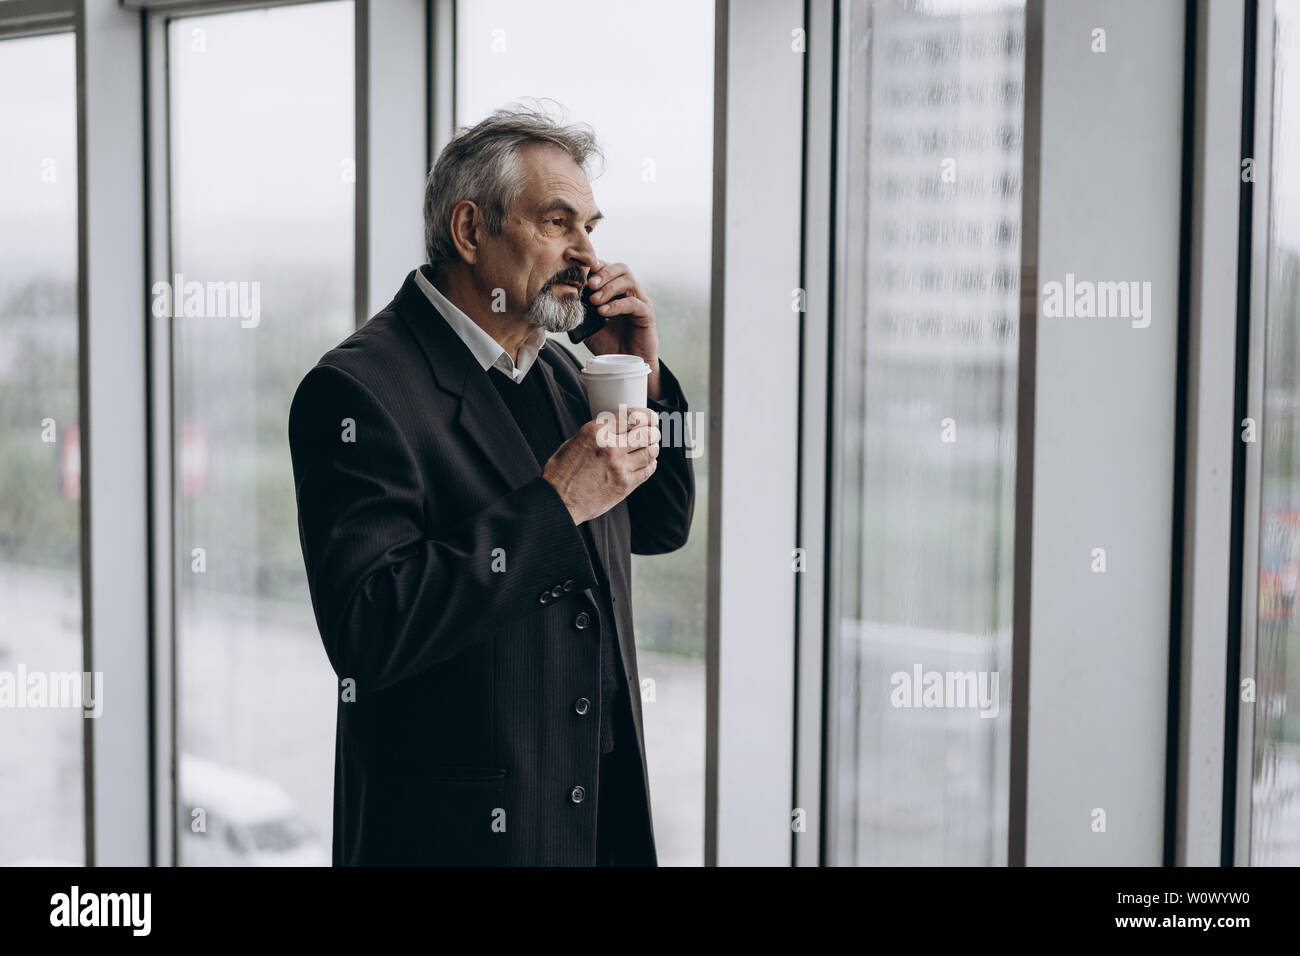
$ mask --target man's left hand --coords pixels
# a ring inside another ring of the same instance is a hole
[[[647,388],[648,398],[656,400],[662,398],[660,387],[659,344],[653,305],[625,263],[601,263],[587,275],[587,283],[592,289],[590,299],[601,315],[610,320],[606,326],[585,340],[585,344],[595,355],[612,353],[638,355],[650,366]]]

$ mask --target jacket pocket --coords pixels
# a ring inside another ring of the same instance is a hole
[[[504,780],[506,773],[505,768],[452,766],[432,766],[425,769],[421,776],[431,780],[448,781],[452,780],[477,781]]]

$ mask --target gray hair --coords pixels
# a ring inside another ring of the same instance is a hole
[[[459,130],[441,152],[427,179],[424,206],[426,256],[431,264],[457,259],[451,228],[451,212],[456,203],[467,199],[477,204],[489,233],[501,234],[507,214],[517,200],[524,186],[518,155],[523,146],[533,143],[549,144],[565,151],[589,176],[588,163],[594,158],[604,159],[593,130],[585,124],[565,125],[542,109],[516,103],[496,111],[476,125]]]

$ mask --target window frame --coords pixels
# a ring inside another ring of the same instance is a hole
[[[705,865],[790,865],[792,858],[791,803],[794,798],[796,576],[790,559],[797,542],[799,474],[796,461],[781,454],[764,456],[757,473],[754,449],[795,449],[800,439],[801,321],[790,313],[791,291],[800,286],[803,212],[803,58],[791,53],[772,56],[772,37],[787,38],[805,23],[804,0],[768,0],[762,4],[717,0],[715,25],[714,204],[708,443],[710,461],[706,639]],[[727,269],[728,262],[744,261],[745,269]]]
[[[78,329],[77,362],[78,421],[81,495],[78,523],[79,600],[82,624],[82,672],[93,672],[92,568],[90,558],[91,525],[89,504],[90,442],[87,393],[88,379],[88,312],[86,306],[86,207],[84,78],[85,74],[84,19],[81,4],[75,0],[13,0],[0,6],[0,41],[71,33],[74,38],[76,66],[75,109],[76,115],[77,197],[77,264],[78,272],[77,325]],[[81,756],[82,770],[83,866],[94,866],[94,721],[83,718]]]

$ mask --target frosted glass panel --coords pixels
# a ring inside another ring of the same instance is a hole
[[[299,544],[287,432],[288,410],[297,384],[322,354],[347,336],[354,327],[354,8],[351,2],[327,2],[173,20],[168,29],[173,273],[181,277],[174,310],[175,455],[179,794],[179,861],[184,865],[329,865],[337,686],[314,621]]]
[[[1260,564],[1251,853],[1252,865],[1300,866],[1300,606],[1295,602],[1300,579],[1300,4],[1284,0],[1275,6],[1274,77],[1261,77],[1259,83],[1273,83],[1273,116],[1258,119],[1272,125],[1267,292],[1265,398],[1262,443],[1263,476],[1261,497]]]
[[[838,550],[831,567],[839,577],[838,653],[831,660],[836,741],[831,862],[843,865],[1004,863],[1006,855],[1020,220],[1024,14],[1021,3],[856,0],[845,5],[841,26],[849,37],[841,93],[846,99],[846,164],[840,180],[846,244],[838,251],[837,354],[844,427],[838,433]]]
[[[40,863],[80,865],[84,862],[83,733],[82,679],[83,651],[80,576],[80,493],[78,333],[78,185],[75,38],[70,34],[0,41],[0,275],[0,608],[0,676],[15,692],[0,710],[0,865]],[[69,694],[34,696],[35,688],[57,686]],[[77,691],[55,675],[78,675]],[[93,677],[85,686],[94,698]]]

